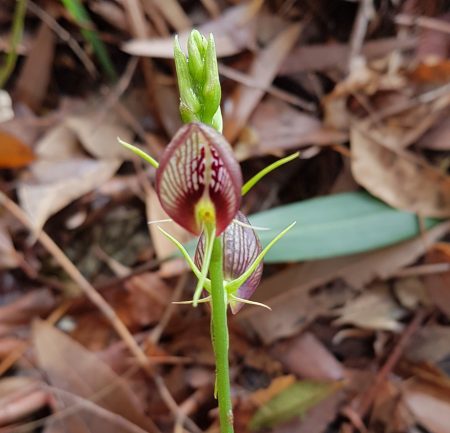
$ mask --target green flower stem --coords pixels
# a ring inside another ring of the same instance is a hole
[[[216,389],[219,407],[220,429],[221,433],[233,433],[233,416],[230,391],[229,367],[228,354],[229,339],[227,321],[227,307],[226,294],[224,288],[222,245],[221,238],[217,236],[214,240],[209,270],[211,282],[212,332],[213,348],[214,348],[216,367]]]

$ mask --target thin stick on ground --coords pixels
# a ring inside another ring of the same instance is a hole
[[[363,396],[358,406],[355,411],[355,414],[359,420],[363,420],[373,403],[376,397],[380,387],[386,380],[400,359],[407,344],[411,338],[418,329],[425,317],[425,310],[418,310],[413,319],[407,326],[384,364],[378,372],[373,384]]]
[[[110,323],[121,338],[147,375],[154,380],[159,392],[165,403],[177,419],[182,418],[192,431],[198,433],[201,431],[192,420],[184,416],[179,409],[161,377],[155,373],[146,354],[142,350],[135,340],[133,336],[120,319],[114,310],[96,290],[69,259],[55,242],[42,230],[36,230],[28,217],[21,208],[0,190],[0,203],[17,219],[27,228],[55,259],[57,262],[66,272],[79,286],[82,291],[101,312]]]

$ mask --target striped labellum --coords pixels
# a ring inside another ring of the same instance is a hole
[[[252,264],[258,257],[262,250],[261,244],[254,230],[251,226],[247,218],[240,210],[235,217],[235,222],[231,223],[223,233],[222,247],[223,249],[223,271],[226,282],[234,281],[243,274]],[[246,280],[229,299],[231,309],[234,315],[242,308],[243,303],[233,298],[240,298],[244,300],[248,300],[256,289],[261,279],[263,268],[262,260],[251,275]],[[205,247],[205,237],[203,234],[199,240],[197,246],[194,259],[195,263],[198,267],[202,267]]]
[[[224,137],[214,129],[202,123],[190,123],[185,125],[179,130],[166,149],[160,162],[156,175],[156,190],[162,207],[173,220],[190,232],[199,236],[206,225],[215,226],[215,236],[220,235],[230,223],[239,209],[241,198],[242,176],[239,164],[235,158],[231,147]]]

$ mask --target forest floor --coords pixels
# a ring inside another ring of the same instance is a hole
[[[267,257],[262,283],[252,299],[269,304],[271,311],[247,305],[229,321],[231,378],[236,432],[309,433],[450,433],[450,73],[450,5],[444,1],[249,0],[83,0],[8,0],[0,3],[0,140],[0,432],[97,433],[218,432],[209,307],[172,304],[192,297],[195,281],[184,263],[173,256],[174,246],[149,222],[166,218],[154,189],[155,171],[118,144],[117,137],[141,147],[157,158],[180,126],[179,99],[172,52],[174,34],[179,34],[183,46],[192,27],[215,36],[221,80],[224,135],[233,146],[246,180],[278,158],[300,150],[300,157],[264,178],[243,200],[242,210],[270,232],[260,232],[263,245],[294,220],[298,223]],[[172,222],[163,227],[183,243],[191,238]]]

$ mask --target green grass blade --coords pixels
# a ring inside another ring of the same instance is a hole
[[[109,55],[105,45],[102,40],[98,37],[97,32],[93,29],[94,27],[87,10],[79,0],[61,0],[63,4],[75,21],[81,28],[81,32],[85,40],[91,45],[96,56],[103,70],[111,81],[117,81],[117,74]]]
[[[23,32],[25,15],[26,11],[26,0],[17,0],[17,2],[13,20],[11,35],[10,49],[6,56],[5,62],[0,71],[0,89],[3,88],[14,69],[17,59],[18,55],[17,50],[19,44],[22,38]]]

